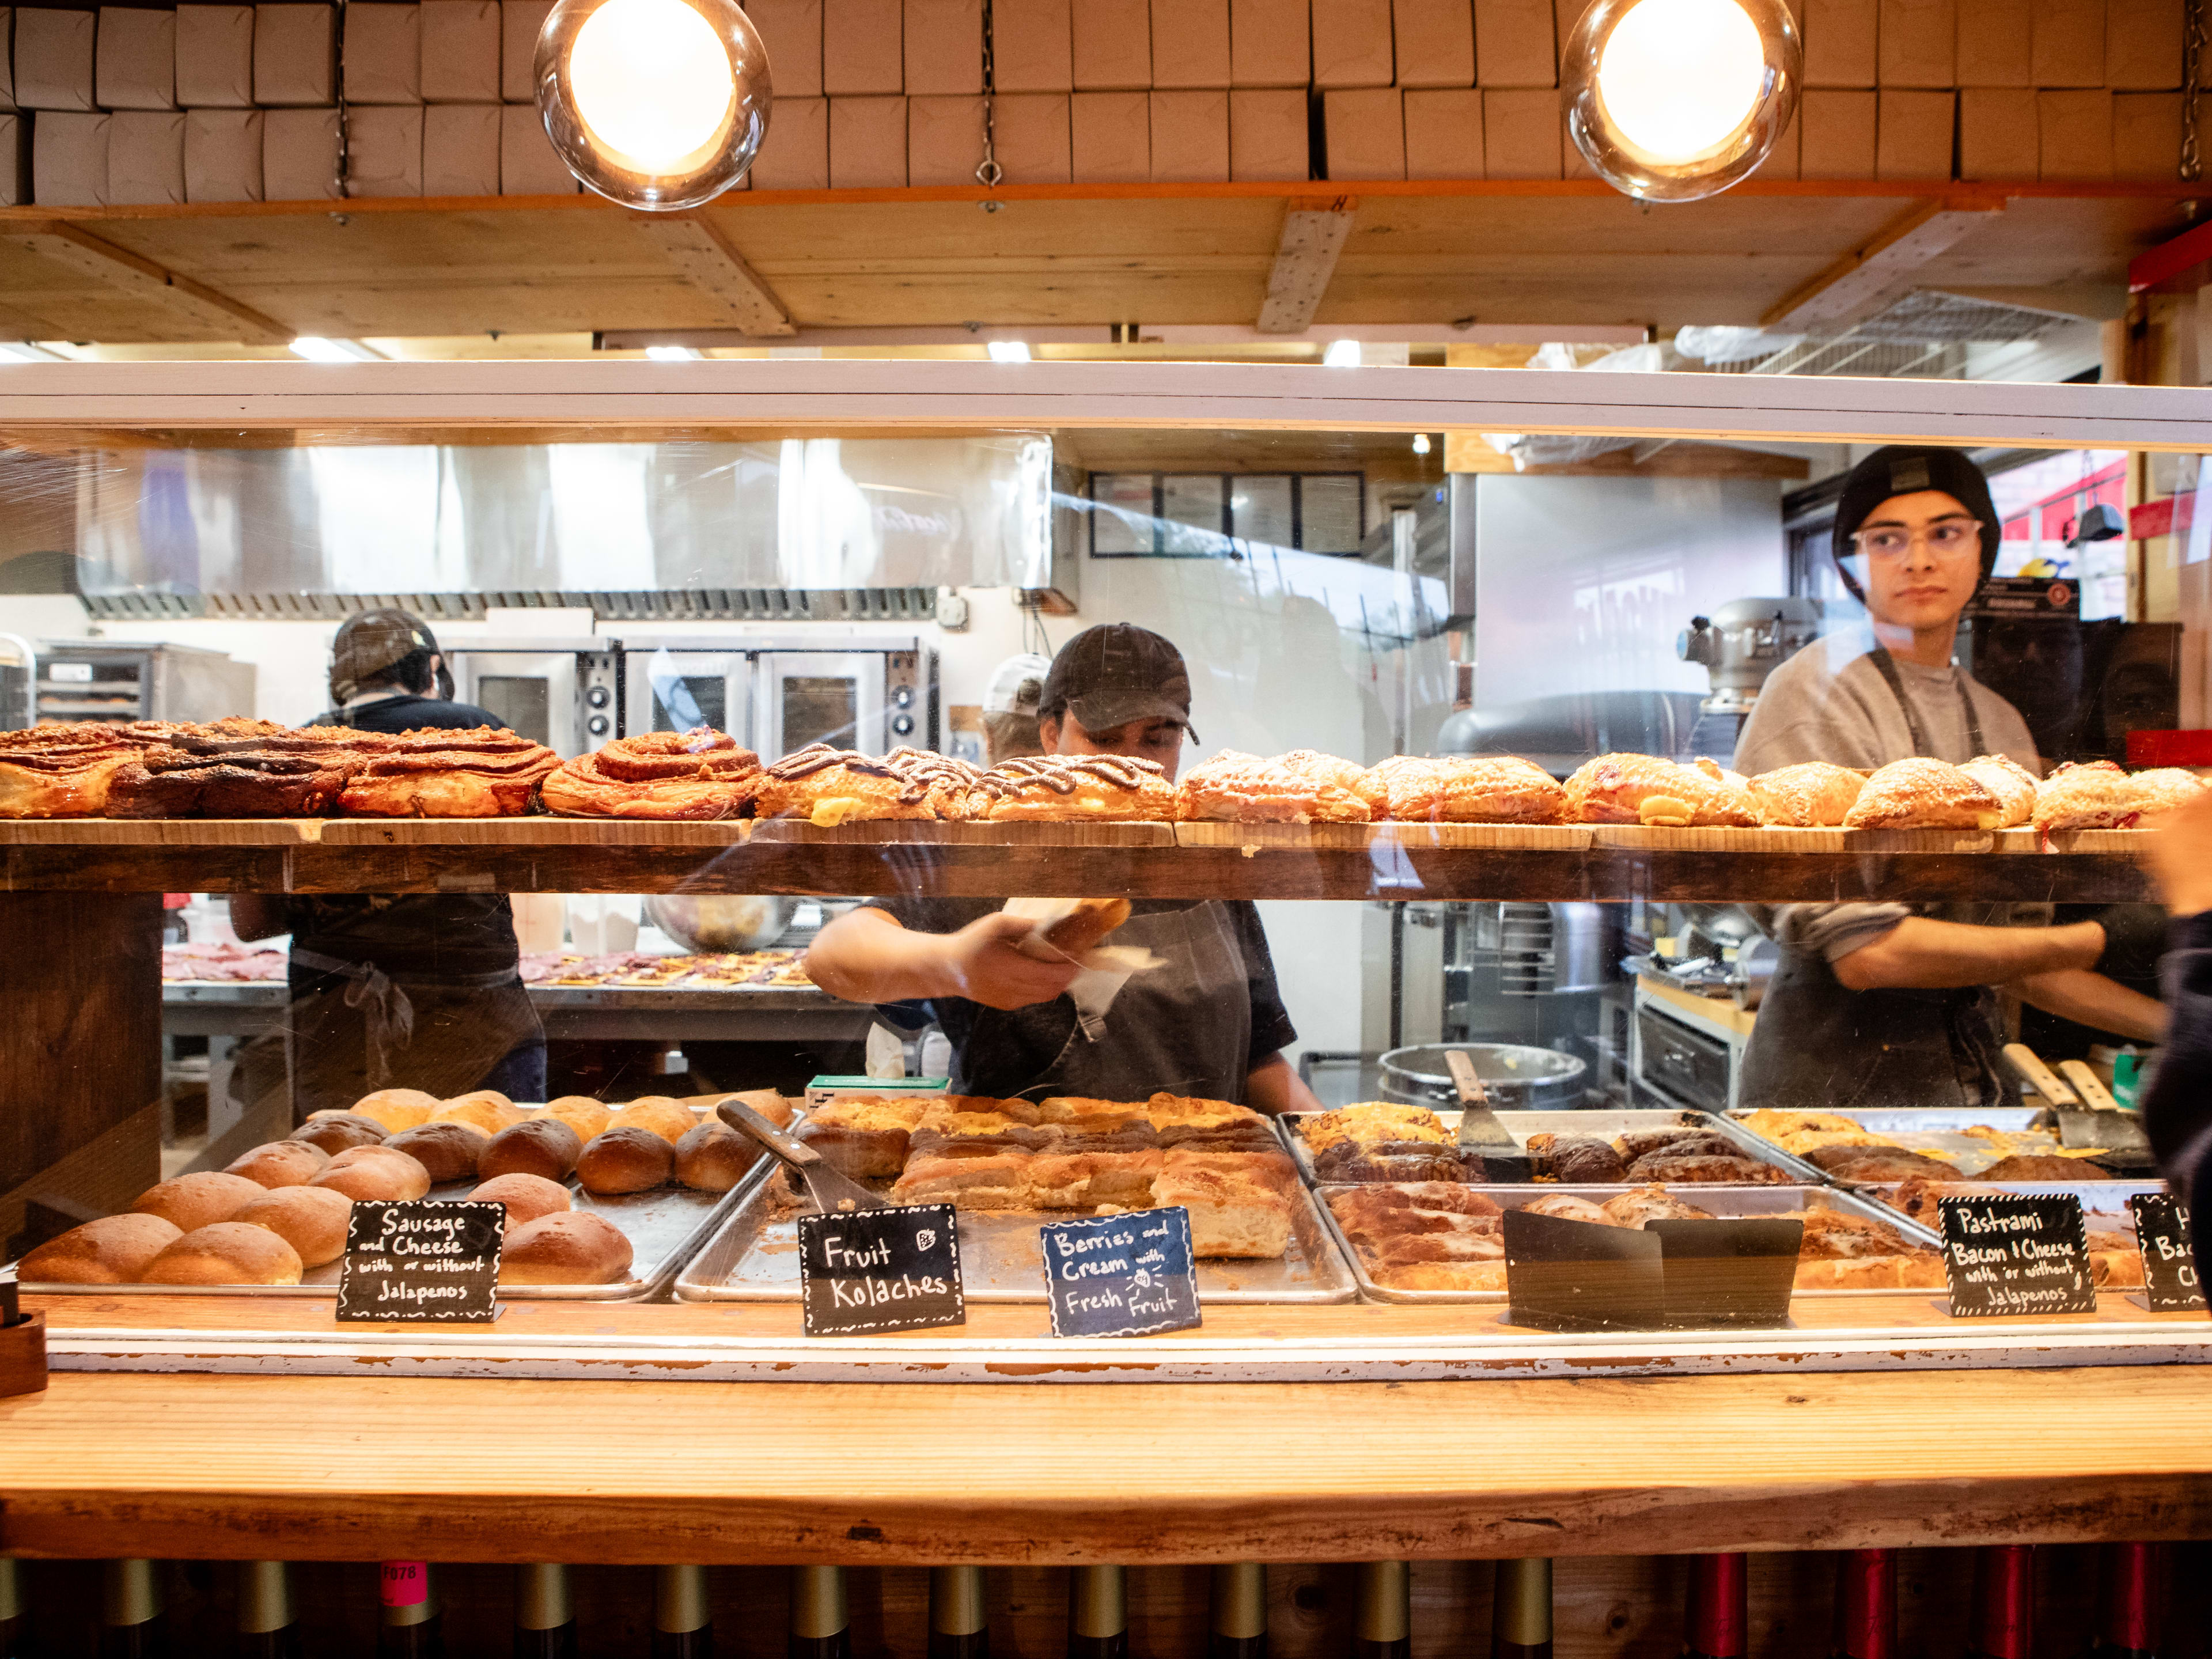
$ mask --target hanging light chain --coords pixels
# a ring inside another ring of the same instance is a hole
[[[992,0],[982,0],[982,63],[984,137],[983,157],[974,175],[987,188],[995,188],[1003,176],[1003,169],[995,156],[995,85]]]
[[[333,24],[337,33],[337,66],[335,78],[337,126],[337,148],[333,183],[336,196],[342,199],[349,198],[349,127],[348,105],[345,94],[343,39],[347,14],[347,0],[336,0]]]
[[[2203,174],[2198,126],[2200,94],[2199,84],[2206,45],[2206,0],[2189,0],[2184,47],[2183,116],[2179,173],[2183,179],[2197,180]]]

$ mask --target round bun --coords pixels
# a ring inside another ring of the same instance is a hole
[[[672,1098],[664,1097],[647,1097],[634,1101],[616,1114],[612,1127],[633,1127],[650,1130],[673,1146],[702,1121],[687,1107]]]
[[[240,1207],[262,1197],[268,1188],[242,1176],[204,1170],[179,1176],[147,1189],[130,1207],[133,1212],[159,1216],[186,1232],[229,1219]]]
[[[625,1278],[632,1261],[632,1247],[623,1233],[595,1213],[572,1211],[546,1215],[512,1230],[503,1242],[499,1278],[501,1285],[586,1285],[615,1283]]]
[[[427,1122],[394,1135],[384,1144],[384,1149],[403,1152],[423,1164],[433,1183],[472,1178],[477,1175],[478,1160],[490,1139],[474,1124],[455,1120]]]
[[[497,1202],[506,1208],[508,1228],[522,1225],[550,1214],[568,1211],[572,1206],[568,1189],[558,1182],[528,1173],[508,1173],[487,1181],[466,1195],[469,1201]]]
[[[674,1169],[674,1150],[669,1141],[648,1129],[619,1126],[605,1132],[584,1148],[577,1161],[575,1172],[585,1190],[601,1195],[649,1190],[670,1181]]]
[[[143,1273],[142,1283],[178,1285],[298,1285],[303,1270],[300,1255],[284,1238],[264,1227],[224,1221],[187,1232],[156,1256]]]
[[[490,1136],[521,1120],[523,1115],[501,1096],[481,1092],[446,1101],[432,1111],[428,1121],[459,1121],[470,1123]]]
[[[288,1138],[309,1143],[334,1156],[357,1147],[380,1144],[386,1137],[386,1128],[375,1120],[348,1111],[313,1115]]]
[[[799,1103],[771,1088],[696,1097],[695,1102],[703,1109],[702,1121],[720,1121],[714,1109],[723,1101],[733,1101],[748,1107],[778,1129],[788,1130],[792,1127]]]
[[[406,1153],[380,1146],[357,1148],[337,1156],[311,1185],[333,1189],[355,1200],[410,1200],[424,1197],[432,1183],[424,1164]]]
[[[437,1097],[413,1089],[387,1089],[374,1091],[362,1097],[351,1108],[352,1114],[371,1119],[384,1127],[387,1133],[396,1133],[423,1124],[441,1103]]]
[[[270,1189],[302,1185],[313,1179],[330,1162],[330,1154],[312,1143],[295,1139],[270,1143],[251,1150],[231,1163],[224,1172],[246,1178]]]
[[[523,1121],[494,1135],[478,1158],[478,1174],[486,1178],[517,1173],[535,1175],[554,1181],[562,1180],[574,1169],[583,1142],[574,1127],[559,1120],[547,1117]]]
[[[684,1186],[696,1190],[717,1193],[731,1191],[756,1163],[762,1150],[750,1139],[717,1121],[699,1124],[678,1143],[675,1151],[675,1174]]]
[[[574,1130],[582,1142],[588,1142],[610,1126],[613,1115],[604,1104],[588,1097],[565,1096],[549,1103],[540,1115],[566,1122]]]
[[[345,1250],[352,1200],[335,1188],[296,1185],[278,1190],[240,1210],[233,1218],[235,1223],[264,1228],[290,1244],[305,1268],[313,1268],[338,1259]]]
[[[137,1282],[151,1261],[184,1234],[174,1224],[157,1215],[134,1212],[103,1217],[68,1231],[27,1254],[17,1264],[17,1277],[22,1284],[112,1285]]]

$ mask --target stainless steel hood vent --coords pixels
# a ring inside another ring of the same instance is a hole
[[[88,616],[103,620],[210,617],[288,621],[337,620],[364,611],[386,607],[404,608],[430,621],[478,619],[490,608],[590,608],[599,621],[706,621],[786,622],[924,621],[935,617],[938,590],[933,586],[827,590],[731,589],[569,592],[548,591],[377,594],[200,593],[125,591],[81,595]]]

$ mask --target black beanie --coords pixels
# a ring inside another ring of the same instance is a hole
[[[1851,538],[1869,515],[1886,501],[1899,495],[1935,489],[1950,495],[1981,522],[1981,579],[1986,580],[1994,568],[2002,532],[1984,474],[1961,450],[1931,447],[1887,446],[1874,452],[1854,467],[1845,479],[1833,526],[1832,553],[1844,584],[1855,597],[1863,601],[1864,592],[1845,560],[1856,550]]]

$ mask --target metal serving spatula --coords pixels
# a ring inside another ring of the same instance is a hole
[[[817,1208],[824,1214],[893,1206],[831,1166],[817,1151],[781,1131],[739,1101],[726,1098],[717,1103],[717,1114],[724,1123],[754,1139],[799,1174]]]
[[[1456,1139],[1461,1150],[1477,1153],[1483,1160],[1487,1181],[1520,1185],[1531,1180],[1528,1156],[1504,1127],[1488,1104],[1486,1094],[1470,1055],[1462,1050],[1449,1049],[1444,1056],[1461,1102],[1462,1114]]]

